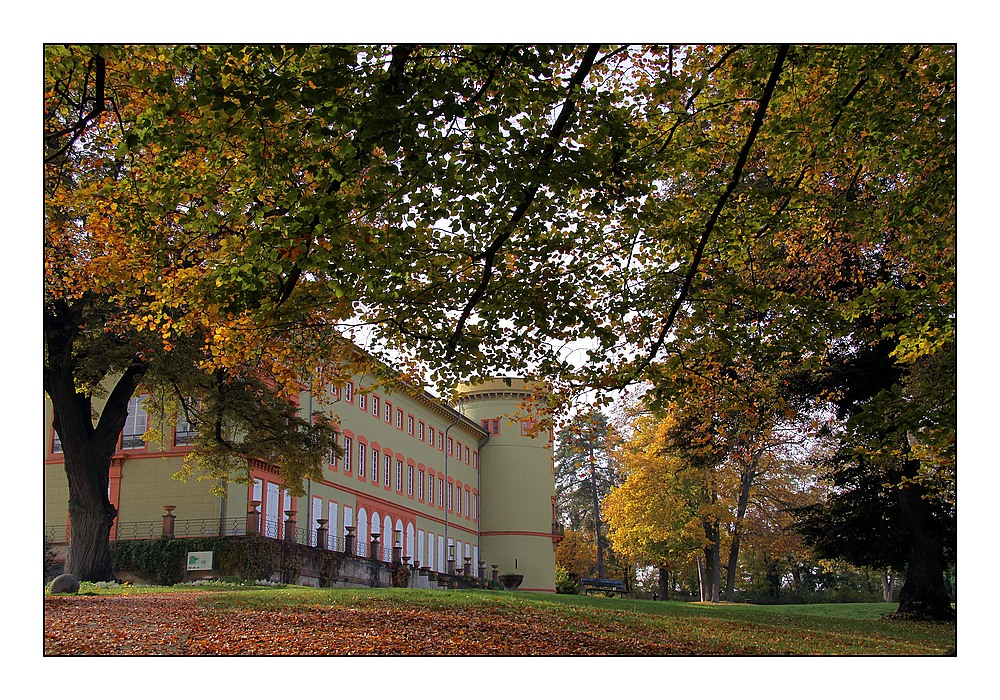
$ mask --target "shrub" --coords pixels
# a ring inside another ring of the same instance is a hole
[[[579,577],[558,566],[556,572],[556,592],[562,594],[572,594],[574,595],[579,593]]]

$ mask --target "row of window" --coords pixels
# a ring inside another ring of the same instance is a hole
[[[483,428],[490,436],[499,436],[501,433],[501,418],[494,418],[492,419],[484,419],[480,422]],[[520,421],[520,432],[521,436],[531,436],[536,427],[537,423],[534,419],[525,419]]]
[[[399,408],[376,394],[359,393],[355,396],[352,382],[345,382],[343,390],[344,400],[355,405],[361,410],[366,412],[370,409],[373,416],[382,420],[422,442],[444,452],[446,446],[444,431],[438,430]],[[457,457],[465,463],[478,469],[478,456],[475,450],[448,436],[447,441],[447,451],[449,455]],[[336,387],[332,387],[331,392],[334,397],[339,397],[341,391]]]
[[[434,471],[424,469],[422,465],[404,465],[402,460],[389,452],[380,452],[378,448],[369,446],[360,440],[355,441],[352,437],[344,435],[343,440],[343,456],[339,463],[344,474],[355,474],[359,480],[366,480],[403,494],[405,477],[405,494],[409,497],[439,508],[447,507],[448,511],[475,520],[478,507],[478,495],[469,488],[464,489],[460,481],[448,480],[447,503],[445,505],[445,485],[443,476],[437,477]],[[331,455],[331,466],[337,466],[337,460]],[[435,477],[438,485],[435,491]]]
[[[355,552],[364,556],[368,555],[372,533],[382,533],[379,555],[388,562],[399,537],[403,556],[410,557],[410,561],[440,572],[446,572],[449,559],[453,559],[460,568],[467,556],[476,565],[478,557],[478,547],[469,542],[448,538],[446,549],[444,535],[414,528],[412,521],[404,525],[402,517],[382,516],[377,512],[368,513],[363,506],[357,512]],[[327,548],[341,550],[344,545],[345,527],[355,526],[353,507],[345,505],[341,508],[336,501],[313,497],[310,506],[310,543],[315,546],[319,533],[319,520],[325,518],[327,530]],[[262,533],[267,537],[284,538],[282,512],[292,508],[290,495],[276,483],[255,478],[250,493],[251,499],[261,503]]]

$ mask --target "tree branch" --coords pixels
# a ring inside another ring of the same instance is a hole
[[[44,157],[43,162],[47,163],[55,161],[63,155],[83,134],[90,122],[97,118],[105,109],[106,63],[105,58],[98,54],[93,57],[92,61],[95,71],[95,90],[94,107],[90,112],[82,116],[71,126],[45,137],[45,141],[53,141],[69,134],[71,137],[65,144],[56,151]]]
[[[476,306],[484,297],[493,275],[495,258],[525,216],[550,169],[556,145],[565,131],[576,108],[575,94],[592,68],[599,49],[598,45],[590,45],[569,84],[568,95],[549,134],[546,145],[539,159],[534,183],[524,188],[522,200],[501,232],[487,249],[472,258],[484,261],[484,267],[479,283],[466,304],[446,347],[445,360],[453,358],[464,327]]]
[[[623,389],[629,381],[649,366],[661,348],[680,310],[688,295],[701,262],[706,246],[723,209],[738,185],[748,157],[762,124],[789,49],[789,45],[780,45],[766,85],[758,105],[751,128],[741,150],[726,189],[719,198],[705,226],[679,293],[656,340],[641,363],[630,371],[625,380],[614,388]]]

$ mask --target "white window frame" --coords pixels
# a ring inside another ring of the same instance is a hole
[[[123,450],[138,450],[146,448],[146,444],[142,437],[146,432],[148,424],[148,417],[143,404],[147,396],[144,394],[130,398],[128,405],[128,413],[121,437],[121,445]]]

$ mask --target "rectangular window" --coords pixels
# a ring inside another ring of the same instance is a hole
[[[365,465],[366,445],[359,443],[358,450],[358,469],[357,473],[360,478],[363,478],[365,475]]]
[[[402,462],[398,460],[396,462],[395,487],[396,492],[402,492]]]
[[[418,424],[418,438],[422,443],[425,439],[425,425],[421,420]]]
[[[472,466],[474,467],[478,467],[478,453],[479,452],[473,451],[471,457],[472,455]]]
[[[353,386],[352,382],[346,382],[344,386],[344,397],[347,402],[353,403]]]
[[[439,431],[438,433],[437,440],[437,448],[442,451],[443,451],[443,433]]]
[[[343,470],[348,473],[351,471],[352,447],[352,438],[344,436],[344,447]]]
[[[472,494],[472,504],[471,516],[474,520],[477,518],[478,506],[478,494]]]
[[[358,399],[358,406],[360,410],[366,410],[366,398],[367,398],[365,394],[359,394]]]
[[[488,434],[493,435],[500,435],[500,423],[499,419],[485,419],[480,422]]]
[[[142,449],[146,447],[142,436],[146,433],[147,415],[143,405],[146,395],[130,398],[128,405],[128,414],[122,436],[122,449]]]
[[[468,446],[467,445],[464,449],[464,461],[467,465],[470,461],[470,450]]]
[[[392,405],[386,401],[384,416],[385,422],[391,423],[392,415]]]
[[[189,420],[186,411],[182,408],[178,414],[175,428],[174,441],[174,446],[191,446],[198,435],[198,432]]]
[[[438,478],[437,500],[437,504],[439,505],[443,504],[444,498],[444,485],[443,478]]]
[[[319,525],[317,521],[323,517],[323,499],[319,497],[313,497],[312,502],[312,509],[309,526],[310,538],[310,542],[311,546],[316,546],[317,542],[317,532]]]
[[[390,455],[386,454],[384,458],[384,474],[383,485],[388,487],[391,483],[392,462],[392,458]]]
[[[470,517],[470,499],[471,493],[467,488],[465,491],[465,508],[464,513],[466,517]]]
[[[60,438],[53,427],[53,432],[52,453],[62,453],[63,451]]]
[[[530,436],[533,431],[534,431],[536,423],[532,418],[527,420],[522,420],[520,424],[521,436]]]
[[[411,497],[413,496],[414,466],[408,466],[407,473],[407,495]]]
[[[333,442],[331,445],[329,453],[328,461],[331,467],[335,470],[337,462],[336,450],[338,438],[335,434]]]
[[[407,418],[407,433],[412,436],[414,433],[414,417],[410,414]]]
[[[403,423],[403,413],[401,409],[397,409],[396,414],[396,426],[398,429],[402,429]]]
[[[448,454],[451,455],[453,454],[453,450],[454,442],[453,438],[448,437],[448,443],[447,441],[448,449]]]
[[[424,479],[425,475],[423,470],[418,471],[418,482],[417,480],[418,491],[417,498],[422,501],[424,498]]]
[[[435,430],[433,427],[429,427],[429,434],[428,441],[431,446],[433,446],[435,442]]]
[[[380,400],[378,396],[373,396],[371,404],[372,404],[372,411],[374,416],[379,417],[380,411],[379,412],[380,406]]]
[[[339,536],[338,521],[338,503],[331,501],[328,505],[328,530],[327,549],[332,550],[338,549],[337,537]]]
[[[372,448],[372,452],[371,473],[373,483],[378,483],[379,475],[379,455],[378,451],[374,448]]]
[[[447,509],[450,513],[453,509],[453,496],[454,484],[449,484],[447,492]]]

